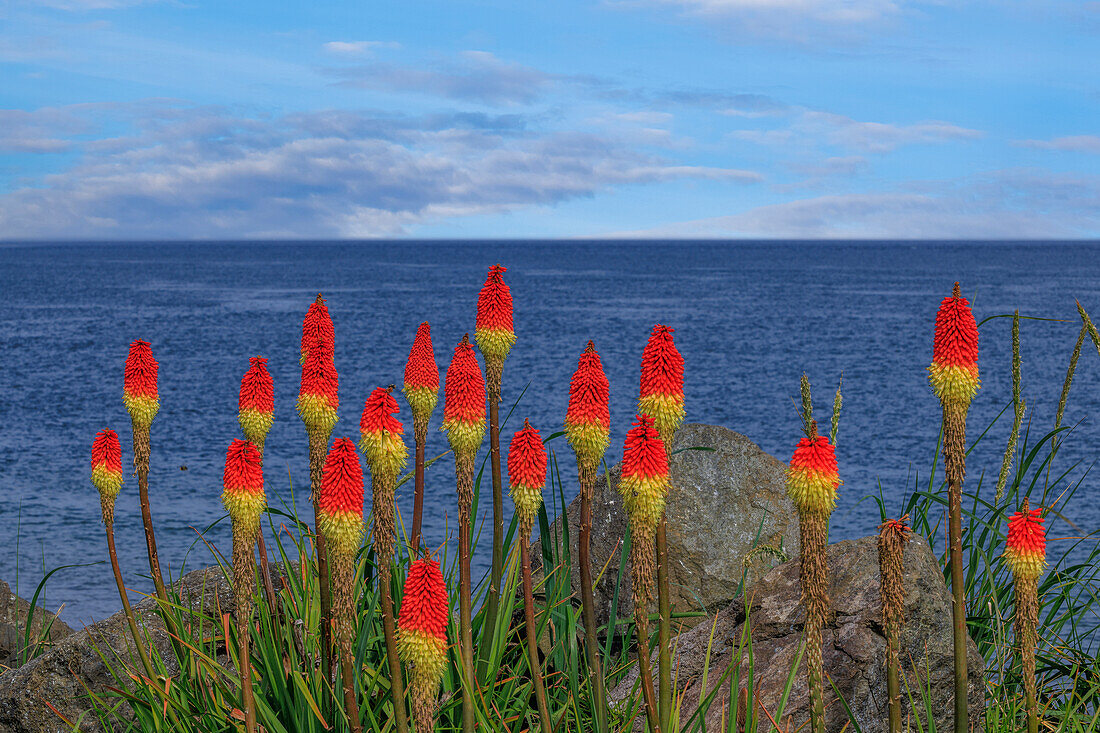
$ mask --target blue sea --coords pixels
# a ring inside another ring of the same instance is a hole
[[[933,462],[941,410],[926,381],[935,311],[958,279],[979,320],[1004,313],[1061,320],[1021,322],[1023,391],[1033,438],[1049,431],[1079,324],[1074,299],[1100,318],[1100,245],[1082,243],[990,243],[401,241],[358,243],[166,243],[12,244],[0,246],[0,509],[7,546],[0,554],[0,576],[29,597],[44,572],[54,567],[107,559],[97,495],[89,480],[89,450],[96,431],[112,427],[122,436],[125,466],[131,461],[129,420],[121,399],[124,361],[132,339],[148,339],[160,364],[161,410],[153,425],[150,491],[162,563],[174,572],[211,563],[197,533],[224,515],[219,499],[225,448],[238,435],[236,394],[250,355],[265,355],[275,381],[276,419],[265,449],[269,502],[292,501],[309,518],[306,437],[295,411],[301,318],[318,291],[325,295],[335,327],[341,402],[335,436],[357,437],[362,402],[374,387],[402,382],[403,367],[417,324],[430,320],[441,373],[463,333],[473,330],[476,299],[489,265],[503,263],[515,301],[516,344],[504,368],[504,405],[526,390],[512,419],[528,418],[546,434],[561,428],[570,376],[587,339],[595,339],[612,385],[612,448],[608,457],[616,460],[634,412],[641,352],[653,323],[670,324],[685,358],[687,420],[729,426],[785,461],[799,437],[798,381],[805,370],[813,385],[818,416],[827,421],[837,381],[844,374],[838,455],[844,485],[831,529],[834,540],[872,534],[880,518],[870,496],[882,493],[892,514]],[[1077,425],[1059,456],[1057,470],[1079,462],[1078,478],[1100,453],[1100,358],[1087,340],[1066,414],[1066,425]],[[57,571],[46,584],[45,601],[73,625],[103,618],[119,606],[110,568],[105,564]],[[1011,401],[1010,319],[998,317],[981,325],[982,389],[970,412],[973,437]],[[136,592],[150,590],[135,480],[128,478],[117,506],[118,543],[123,571]],[[446,458],[428,470],[425,530],[427,544],[440,545],[456,514],[452,462]],[[1009,409],[970,458],[969,478],[991,497],[1011,419]],[[1094,475],[1087,475],[1081,491],[1086,498],[1069,507],[1077,530],[1061,525],[1052,538],[1100,528],[1100,496]],[[227,550],[230,526],[224,521],[209,532],[209,540]],[[428,457],[446,451],[445,435],[434,429],[429,434]],[[411,517],[411,481],[399,490],[400,510]],[[489,557],[482,550],[474,563],[483,572]],[[572,455],[560,456],[571,477]]]

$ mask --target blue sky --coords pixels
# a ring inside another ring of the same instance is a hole
[[[306,2],[81,0],[0,0],[0,239],[51,238],[667,237],[1100,238],[1100,3],[1047,0],[559,0],[555,2]]]

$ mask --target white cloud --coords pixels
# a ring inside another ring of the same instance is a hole
[[[1100,136],[1092,135],[1061,136],[1050,140],[1022,140],[1017,143],[1023,146],[1037,149],[1070,152],[1096,153],[1100,155]]]
[[[624,0],[620,1],[611,4],[626,7],[645,5],[670,7],[679,10],[685,15],[704,22],[713,30],[736,37],[762,37],[815,45],[827,41],[864,39],[870,31],[882,28],[893,22],[906,11],[902,0]]]
[[[82,145],[83,157],[76,166],[0,197],[0,231],[12,238],[88,238],[353,237],[401,235],[420,222],[557,203],[619,186],[682,179],[708,179],[751,184],[761,176],[744,170],[678,165],[637,153],[612,138],[565,130],[534,134],[513,116],[462,115],[410,117],[337,111],[261,120],[233,117],[220,110],[158,103],[136,108],[135,135]]]
[[[529,103],[537,98],[558,78],[541,70],[501,60],[491,53],[479,51],[465,51],[455,60],[448,60],[429,67],[418,67],[377,62],[325,70],[329,75],[339,79],[338,85],[350,88],[436,95],[448,98],[492,104]]]
[[[761,130],[734,130],[729,133],[729,137],[760,144],[783,146],[795,145],[803,149],[830,145],[865,153],[887,153],[903,146],[917,144],[935,144],[979,139],[984,135],[982,131],[963,127],[947,122],[934,120],[902,124],[861,121],[839,114],[800,108],[790,118],[790,124],[784,128]]]
[[[733,215],[675,223],[643,231],[619,232],[608,235],[634,237],[773,238],[998,239],[1094,238],[1100,235],[1100,177],[1062,176],[1038,172],[1010,170],[968,180],[912,184],[895,191],[828,195],[763,206]]]
[[[373,41],[331,41],[323,44],[322,49],[328,53],[339,56],[352,57],[369,55],[374,49],[383,48],[399,48],[401,45],[395,42]]]

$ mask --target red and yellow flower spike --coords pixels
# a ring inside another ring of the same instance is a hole
[[[539,432],[525,419],[523,428],[515,433],[509,446],[507,466],[510,489],[521,533],[529,535],[535,518],[542,503],[542,491],[546,483],[547,467],[547,455]]]
[[[959,284],[955,283],[952,295],[943,300],[936,317],[933,362],[928,368],[930,381],[937,397],[945,404],[950,403],[968,406],[980,387],[979,373],[977,364],[979,334],[968,300],[960,295]]]
[[[393,385],[388,387],[375,389],[366,400],[360,423],[361,435],[358,448],[365,454],[372,475],[383,476],[390,480],[394,480],[406,463],[407,449],[402,437],[404,425],[393,416],[400,410],[392,395]]]
[[[330,355],[334,352],[334,328],[326,305],[323,297],[319,292],[316,299],[309,307],[303,321],[300,350],[300,364],[304,365],[310,352],[316,344]]]
[[[338,375],[333,365],[331,356],[320,349],[313,349],[309,354],[302,369],[299,397],[297,401],[297,410],[308,431],[317,430],[324,432],[331,431],[338,419],[337,410],[339,405],[338,392]]]
[[[124,402],[134,424],[145,427],[149,426],[159,411],[158,378],[158,363],[153,357],[149,343],[139,339],[131,343],[125,366],[124,387]]]
[[[403,598],[398,619],[398,646],[400,658],[410,669],[415,729],[417,733],[434,731],[434,708],[440,682],[447,665],[448,592],[438,563],[426,555],[410,565],[403,591]]]
[[[340,438],[335,441],[326,458],[318,501],[318,527],[323,534],[331,551],[344,557],[353,557],[360,547],[363,535],[363,514],[364,488],[363,471],[354,445],[349,438]]]
[[[835,509],[840,481],[834,445],[830,444],[827,437],[816,434],[812,437],[803,437],[799,442],[792,456],[787,474],[787,492],[799,511],[829,515]]]
[[[1009,526],[1005,550],[1003,556],[1006,564],[1015,576],[1036,579],[1041,576],[1046,567],[1046,542],[1041,509],[1032,510],[1024,508],[1014,514],[1009,520]]]
[[[109,526],[113,520],[113,509],[115,501],[123,483],[120,442],[116,432],[109,429],[96,433],[91,452],[91,481],[99,492],[104,523]]]
[[[234,535],[240,534],[240,539],[251,546],[259,529],[261,515],[266,505],[263,476],[262,457],[257,447],[251,441],[236,439],[230,444],[227,450],[223,478],[223,489],[222,500],[232,520]]]
[[[513,327],[513,304],[510,290],[503,278],[506,268],[498,264],[489,268],[486,281],[479,295],[475,325],[475,339],[479,349],[487,361],[503,362],[507,357],[516,339]]]
[[[421,420],[426,424],[437,404],[439,387],[439,370],[435,359],[431,337],[430,324],[426,321],[418,326],[405,368],[403,392],[410,407],[415,420]]]
[[[239,409],[238,420],[245,438],[256,446],[262,455],[266,438],[273,421],[273,380],[266,367],[267,358],[259,356],[249,358],[250,366],[242,378],[239,396]]]
[[[659,710],[654,696],[649,661],[648,609],[651,598],[656,564],[656,540],[657,528],[663,516],[669,485],[668,455],[653,418],[647,414],[640,414],[626,436],[624,447],[621,478],[618,489],[622,498],[630,523],[632,541],[630,554],[632,593],[638,642],[637,648],[640,679],[651,729],[659,730]]]
[[[574,449],[579,463],[583,463],[592,470],[599,465],[609,445],[610,416],[609,411],[609,382],[604,372],[601,361],[591,339],[579,358],[577,368],[571,379],[568,405],[565,421],[565,430],[569,444]]]
[[[653,328],[642,356],[638,413],[652,415],[662,439],[670,449],[674,433],[681,425],[685,416],[684,399],[684,361],[674,343],[672,328],[657,323]]]
[[[655,425],[654,418],[647,414],[640,414],[626,435],[619,489],[632,524],[632,531],[637,535],[645,534],[652,535],[664,512],[669,485],[669,467],[665,446]]]
[[[444,392],[445,400],[442,430],[446,431],[449,442],[456,455],[472,457],[482,444],[485,430],[486,388],[482,373],[467,334],[456,348],[451,362],[447,369]]]

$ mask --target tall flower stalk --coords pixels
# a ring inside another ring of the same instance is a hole
[[[806,437],[801,439],[791,459],[787,479],[787,490],[799,514],[800,542],[800,581],[806,617],[805,631],[806,643],[805,659],[811,707],[811,729],[813,733],[825,733],[822,645],[822,630],[829,606],[827,554],[829,517],[836,505],[837,491],[840,483],[834,447],[825,436],[818,435],[816,421],[811,420]]]
[[[266,367],[267,359],[261,356],[250,357],[250,366],[243,376],[240,387],[238,421],[245,439],[252,443],[258,451],[262,461],[266,438],[273,422],[274,406],[273,380]],[[261,528],[257,533],[256,540],[259,553],[262,579],[269,608],[275,609],[275,596],[270,571],[266,546]]]
[[[140,503],[151,573],[157,596],[163,604],[169,603],[160,567],[148,493],[148,482],[150,459],[150,432],[151,424],[159,410],[158,375],[159,366],[152,354],[149,342],[139,339],[131,343],[125,367],[123,400],[131,418],[133,438],[134,464],[138,479]]]
[[[390,678],[390,692],[394,710],[394,722],[397,733],[405,733],[408,729],[403,678],[396,642],[396,633],[391,586],[393,558],[396,544],[395,499],[396,480],[407,459],[407,449],[402,437],[403,425],[394,416],[398,411],[398,405],[392,394],[394,385],[375,389],[366,401],[360,423],[361,435],[359,445],[366,457],[372,480],[373,541],[378,569],[383,627]]]
[[[943,299],[936,317],[933,362],[928,368],[931,385],[942,406],[943,455],[948,486],[948,525],[951,581],[953,600],[954,666],[955,688],[955,732],[966,733],[969,722],[968,714],[967,631],[965,587],[962,550],[961,492],[965,474],[966,446],[966,422],[969,406],[980,385],[977,361],[978,355],[978,330],[967,299],[961,297],[959,283],[955,282],[952,296]]]
[[[654,693],[649,655],[648,608],[651,601],[655,570],[655,539],[658,526],[664,514],[669,484],[668,455],[652,417],[646,414],[640,414],[625,438],[621,477],[618,489],[628,516],[632,539],[630,557],[640,683],[645,701],[651,733],[661,732],[659,709]]]
[[[568,405],[565,421],[566,436],[576,455],[580,488],[580,523],[578,541],[578,557],[583,626],[586,658],[593,687],[593,707],[596,719],[597,731],[608,731],[606,689],[600,661],[599,641],[597,636],[590,547],[592,524],[592,500],[599,466],[609,445],[610,416],[609,411],[609,383],[594,345],[591,339],[579,358],[577,368],[571,379]]]
[[[412,525],[410,535],[410,556],[415,556],[420,546],[424,493],[425,453],[426,439],[430,418],[437,404],[439,385],[439,371],[434,355],[429,322],[425,321],[418,327],[405,368],[403,392],[412,412],[415,447],[414,470],[414,500]]]
[[[326,542],[332,568],[333,607],[340,660],[345,712],[352,732],[359,733],[362,729],[359,716],[354,669],[353,641],[355,637],[355,587],[356,555],[362,542],[364,485],[362,469],[352,441],[347,438],[338,438],[328,452],[322,471],[322,478],[317,499],[317,526]]]
[[[502,479],[499,434],[499,408],[503,365],[516,339],[513,327],[513,305],[510,290],[503,278],[506,268],[498,264],[489,268],[487,277],[478,299],[475,327],[475,340],[485,361],[489,406],[490,457],[493,495],[493,536],[491,568],[484,628],[488,629],[488,642],[483,648],[485,655],[493,647],[503,574],[504,521],[503,514]],[[480,665],[487,664],[487,657],[483,656]]]
[[[466,733],[472,733],[474,726],[474,653],[472,637],[472,581],[470,567],[471,537],[471,514],[475,460],[477,452],[484,439],[486,390],[483,377],[467,333],[458,345],[446,373],[444,392],[445,401],[443,427],[455,457],[456,481],[459,512],[460,638],[463,708],[462,730]]]
[[[908,522],[908,514],[899,519],[886,521],[879,528],[878,545],[880,572],[880,593],[886,644],[885,648],[887,677],[888,720],[890,733],[901,733],[901,693],[899,677],[900,663],[900,636],[904,618],[904,568],[903,559],[905,546],[912,534]]]
[[[1041,509],[1030,510],[1026,497],[1020,509],[1010,519],[1005,551],[1003,555],[1005,562],[1013,573],[1015,585],[1015,638],[1019,646],[1025,697],[1028,733],[1038,733],[1039,723],[1036,684],[1036,665],[1035,654],[1038,641],[1037,633],[1039,604],[1038,593],[1038,581],[1046,567],[1046,544]]]
[[[682,423],[685,415],[683,381],[684,361],[674,344],[672,328],[657,323],[653,328],[642,357],[638,412],[652,416],[670,460],[675,432]],[[656,530],[658,608],[659,617],[658,632],[658,702],[662,729],[669,732],[672,707],[672,682],[670,645],[671,629],[671,605],[667,540],[667,519],[663,514]]]
[[[105,528],[110,561],[126,619],[135,643],[137,653],[147,676],[151,679],[155,678],[155,673],[147,653],[127,595],[117,556],[113,527],[114,521],[114,505],[123,483],[120,442],[115,431],[108,429],[98,432],[94,440],[91,453],[91,479],[100,496],[102,518]]]
[[[245,715],[245,728],[248,733],[255,733],[257,727],[250,658],[250,630],[253,607],[253,593],[255,574],[255,546],[260,527],[260,519],[266,505],[263,480],[262,456],[256,446],[248,440],[233,440],[228,448],[223,476],[223,489],[222,500],[231,518],[233,538],[232,561],[233,565],[239,664],[242,704]]]
[[[398,624],[398,647],[401,660],[409,667],[412,702],[412,716],[416,733],[431,733],[434,729],[435,708],[441,679],[447,666],[447,652],[448,592],[438,563],[426,555],[410,566],[405,582]]]
[[[331,431],[338,420],[338,376],[334,366],[334,332],[329,314],[322,295],[318,294],[315,302],[311,304],[303,321],[301,344],[302,369],[299,395],[296,407],[307,432],[309,448],[311,499],[314,506],[316,524],[319,513],[318,500]],[[320,600],[320,626],[322,670],[326,680],[331,681],[331,641],[332,601],[327,545],[323,532],[316,535],[317,551],[317,564]]]
[[[507,464],[510,494],[513,500],[518,527],[521,559],[526,636],[529,666],[539,714],[542,733],[551,733],[552,725],[538,653],[538,629],[535,618],[532,575],[529,546],[533,522],[542,504],[542,491],[546,483],[547,467],[547,454],[539,433],[526,419],[523,428],[515,433],[509,445]]]

